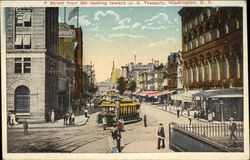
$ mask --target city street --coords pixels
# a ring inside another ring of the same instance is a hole
[[[111,144],[112,139],[109,130],[103,131],[103,128],[96,123],[96,114],[92,114],[86,125],[78,126],[54,128],[29,128],[29,135],[23,136],[23,129],[19,128],[8,129],[8,152],[12,153],[31,152],[65,152],[88,153],[107,153],[111,152],[112,142]],[[183,117],[177,118],[177,116],[168,112],[161,110],[154,105],[153,106],[145,103],[143,103],[141,109],[141,117],[145,114],[147,115],[148,123],[148,127],[144,127],[143,121],[135,123],[125,125],[125,132],[122,132],[122,152],[168,152],[174,152],[168,148],[168,123],[173,121],[180,123],[189,123],[188,119]],[[165,136],[166,148],[164,149],[157,150],[157,136],[158,126],[161,121],[165,129]],[[200,123],[200,121],[196,121]]]

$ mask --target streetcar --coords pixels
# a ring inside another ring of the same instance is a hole
[[[107,123],[108,126],[112,126],[113,124],[117,122],[117,117],[119,121],[121,118],[124,122],[129,121],[139,121],[141,120],[140,115],[140,103],[139,103],[135,100],[126,98],[122,98],[124,99],[121,99],[119,109],[116,108],[114,100],[105,100],[98,106],[100,110],[100,112],[97,116],[97,122],[98,124],[102,124],[103,122],[103,117],[106,117]]]

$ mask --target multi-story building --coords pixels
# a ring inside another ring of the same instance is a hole
[[[177,90],[182,90],[182,65],[181,56],[181,52],[179,51],[180,52],[172,53],[168,56],[167,69],[168,76],[167,74],[168,85],[168,89],[174,90],[179,89]]]
[[[74,56],[75,62],[75,95],[75,99],[80,100],[82,96],[83,90],[83,42],[82,33],[82,29],[81,27],[79,28],[74,28],[75,30],[76,35],[75,36],[77,44],[75,50],[75,58]],[[93,73],[92,75],[94,76],[95,74]],[[95,80],[94,78],[91,79]]]
[[[78,100],[82,97],[83,89],[83,68],[82,70],[83,62],[83,51],[82,44],[83,46],[82,35],[82,31],[81,27],[76,29],[73,25],[69,25],[65,23],[60,23],[59,28],[59,55],[74,64],[75,67],[74,72],[74,80],[75,78],[74,85],[75,90],[74,95],[74,99]]]
[[[5,8],[6,18],[6,52],[7,86],[7,109],[15,111],[16,115],[19,119],[25,118],[29,118],[30,120],[41,121],[49,120],[51,110],[54,109],[57,117],[58,105],[58,98],[57,94],[58,90],[58,8],[51,8],[38,7],[34,8]]]
[[[197,88],[204,89],[221,89],[220,94],[217,91],[213,98],[206,97],[204,93],[200,105],[205,114],[205,117],[209,117],[209,113],[215,112],[215,119],[220,120],[228,120],[233,115],[237,115],[235,119],[242,120],[243,114],[243,100],[242,95],[238,95],[236,90],[242,90],[243,82],[243,35],[242,7],[183,7],[179,12],[182,22],[182,44],[183,72],[183,87],[186,89],[193,89]],[[234,88],[234,90],[226,89],[226,90],[222,88]],[[227,107],[221,107],[221,104]],[[219,95],[223,93],[223,97]]]
[[[192,8],[184,7],[179,12],[182,18],[182,36],[183,44],[182,42],[184,68],[183,83],[184,87],[189,88],[202,88],[206,89],[216,87],[242,87],[243,81],[243,58],[242,27],[242,8],[238,7],[219,7],[221,8],[198,7]]]
[[[146,83],[145,79],[147,79],[148,77],[146,78],[146,76],[150,76],[149,75],[145,73],[146,74],[140,74],[143,72],[149,72],[149,70],[153,70],[154,66],[154,65],[155,64],[151,63],[144,65],[141,63],[133,64],[135,63],[131,62],[130,63],[128,67],[128,79],[131,81],[135,81],[136,83],[137,88],[135,89],[140,90],[148,90],[148,85]],[[143,76],[143,78],[139,78],[139,76]],[[142,79],[142,82],[139,81],[139,79]],[[139,86],[142,86],[142,88],[139,88]],[[142,85],[140,84],[141,82],[142,84]]]
[[[167,74],[166,75],[166,70],[165,66],[161,63],[160,65],[154,68],[154,90],[161,91],[159,90],[164,90],[163,81],[164,83],[164,78],[165,78]]]

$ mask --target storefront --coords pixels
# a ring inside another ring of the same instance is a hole
[[[227,89],[204,91],[194,94],[193,97],[195,98],[199,97],[200,99],[200,106],[201,108],[204,112],[203,118],[210,120],[223,121],[227,121],[232,117],[237,121],[242,121],[243,119],[243,89],[238,88],[234,88],[232,89]]]

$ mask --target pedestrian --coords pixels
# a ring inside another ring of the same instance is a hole
[[[53,109],[51,112],[51,122],[54,123],[55,121],[55,113]]]
[[[71,116],[72,125],[75,125],[75,116],[74,111]]]
[[[26,117],[24,121],[23,121],[24,135],[27,135],[28,133],[28,123]]]
[[[157,131],[158,139],[158,145],[157,149],[160,149],[161,147],[161,141],[162,143],[162,148],[165,148],[165,139],[164,141],[165,137],[165,133],[164,130],[163,125],[161,122],[159,125],[158,133]]]
[[[198,121],[201,115],[201,111],[199,109],[198,113],[198,117],[197,115]]]
[[[177,109],[177,118],[179,118],[180,111],[181,110]]]
[[[68,114],[67,111],[64,115],[64,125],[65,125],[69,124],[67,122],[68,118]]]
[[[85,112],[85,118],[89,117],[88,116],[88,111],[86,107]]]
[[[103,125],[103,130],[106,130],[107,124],[107,117],[105,116],[104,115],[102,119]]]
[[[115,128],[115,135],[117,144],[117,148],[120,153],[121,151],[121,133],[118,128]]]
[[[193,117],[189,116],[188,115],[189,125],[191,125],[192,119],[192,118]]]
[[[143,118],[144,123],[144,127],[147,127],[147,116],[145,114]]]
[[[235,140],[237,139],[235,133],[235,132],[237,128],[236,123],[234,122],[232,117],[228,120],[230,120],[229,131],[230,131],[229,142],[230,146],[236,147],[235,146]],[[233,140],[233,144],[232,142]]]
[[[17,125],[18,123],[17,124],[15,113],[12,112],[10,116],[11,125]]]
[[[69,125],[73,124],[72,123],[72,114],[70,113],[68,117],[69,121]]]

